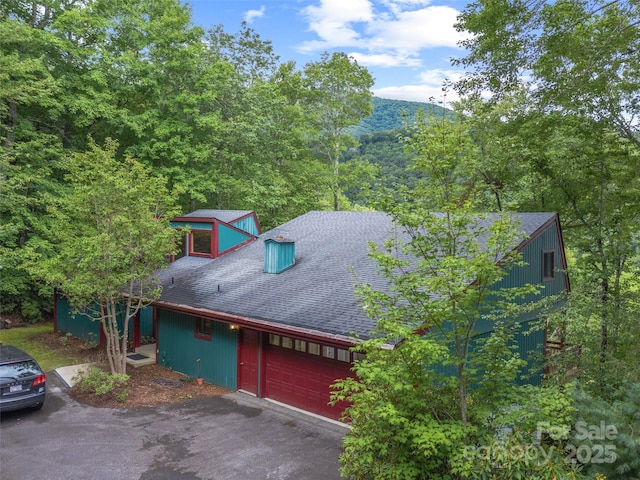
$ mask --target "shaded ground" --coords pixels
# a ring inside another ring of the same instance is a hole
[[[129,377],[127,385],[116,389],[107,394],[99,395],[82,391],[80,384],[76,384],[69,391],[70,396],[79,402],[98,407],[121,408],[129,408],[181,402],[187,399],[205,397],[212,397],[230,393],[228,389],[205,383],[199,385],[195,380],[184,375],[157,365],[147,365],[138,368],[128,367],[127,373]],[[45,344],[47,348],[60,350],[64,353],[77,359],[79,364],[88,363],[94,363],[108,373],[109,370],[105,349],[76,338],[59,333],[46,333],[33,338]],[[118,400],[118,396],[124,389],[128,390],[124,402]]]

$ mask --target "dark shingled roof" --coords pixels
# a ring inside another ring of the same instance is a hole
[[[262,235],[255,241],[239,249],[215,259],[185,257],[173,263],[160,274],[163,290],[160,302],[234,315],[329,336],[358,336],[367,338],[375,322],[366,315],[354,294],[355,276],[379,289],[384,289],[387,284],[386,279],[376,273],[376,263],[368,257],[370,240],[380,245],[392,235],[400,235],[389,216],[380,212],[336,212],[314,211],[296,218]],[[279,274],[264,273],[264,241],[277,235],[295,241],[295,266]],[[515,214],[521,224],[524,235],[529,236],[554,217],[553,213]]]

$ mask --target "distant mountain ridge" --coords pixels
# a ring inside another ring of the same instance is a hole
[[[363,119],[355,126],[348,129],[349,134],[357,138],[364,134],[369,134],[382,131],[389,131],[401,129],[408,124],[410,125],[414,123],[415,116],[418,110],[422,110],[426,115],[435,115],[439,114],[450,115],[452,111],[438,105],[430,103],[388,99],[373,96],[373,113],[368,117]]]

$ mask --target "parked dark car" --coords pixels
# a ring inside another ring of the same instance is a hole
[[[17,347],[9,345],[0,345],[0,412],[11,411],[27,408],[41,409],[44,403],[46,392],[46,376],[33,357]]]

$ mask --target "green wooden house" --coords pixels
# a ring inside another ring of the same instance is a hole
[[[381,244],[398,230],[389,216],[380,212],[310,212],[262,234],[254,212],[205,210],[174,219],[175,228],[189,228],[184,240],[184,253],[159,274],[163,290],[161,297],[135,320],[134,331],[150,332],[155,339],[153,355],[158,364],[227,388],[262,397],[326,417],[337,419],[344,405],[328,406],[330,386],[336,379],[348,376],[355,355],[349,350],[357,338],[368,338],[374,325],[354,295],[354,274],[376,288],[385,289],[387,280],[377,274],[375,263],[369,257],[369,241]],[[522,228],[521,242],[513,247],[521,252],[527,266],[513,269],[502,281],[502,286],[543,285],[541,296],[550,296],[569,291],[565,254],[559,218],[555,213],[521,213],[513,215]],[[540,382],[543,366],[540,362],[545,348],[545,329],[526,335],[531,326],[540,322],[539,312],[513,320],[521,327],[518,339],[520,352],[530,363],[530,382]],[[58,329],[84,337],[92,326],[70,317],[62,299],[57,299],[56,320]],[[490,324],[479,323],[478,335],[490,335]]]

